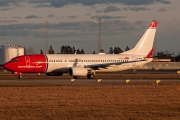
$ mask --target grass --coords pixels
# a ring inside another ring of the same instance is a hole
[[[3,119],[44,119],[49,119],[47,120],[56,119],[74,119],[81,120],[88,119],[92,120],[96,119],[99,120],[110,119],[108,120],[117,119],[133,120],[146,119],[155,119],[160,120],[165,119],[178,120],[180,117],[180,85],[159,85],[158,87],[155,85],[130,85],[128,86],[37,86],[33,87],[33,86],[26,87],[20,86],[0,87],[0,118]]]

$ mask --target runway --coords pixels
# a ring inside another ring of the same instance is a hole
[[[92,80],[86,79],[77,79],[73,82],[71,82],[71,79],[22,79],[20,80],[16,79],[12,79],[10,80],[0,80],[0,86],[34,86],[73,86],[71,85],[76,86],[113,86],[136,85],[157,85],[156,80],[156,79],[127,79],[129,80],[130,80],[129,83],[126,83],[126,79],[102,79],[102,81],[98,83],[97,80],[98,79],[90,79]],[[161,79],[158,85],[175,85],[180,84],[180,80],[178,79]]]
[[[71,79],[74,77],[67,75],[69,74],[65,74],[62,76],[47,76],[44,74],[39,75],[37,74],[23,74],[23,78],[18,80],[17,75],[14,75],[10,72],[1,72],[0,75],[0,86],[72,86],[70,85],[79,86],[105,86],[111,85],[115,86],[120,85],[151,85],[155,84],[156,86],[156,80],[160,80],[159,86],[160,85],[164,85],[169,84],[167,85],[176,84],[180,84],[180,75],[179,73],[178,75],[176,70],[160,70],[156,71],[150,70],[144,70],[132,71],[128,70],[130,71],[126,71],[114,73],[103,73],[95,74],[95,78],[93,79],[87,79],[86,77],[82,77],[79,79],[75,79],[75,81],[71,83]],[[102,79],[102,81],[98,83],[96,79]],[[130,80],[131,81],[127,84],[126,80]]]

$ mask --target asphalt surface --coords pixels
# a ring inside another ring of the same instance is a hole
[[[96,74],[94,79],[87,79],[86,77],[82,77],[79,79],[75,79],[72,83],[73,78],[67,74],[65,74],[62,76],[47,76],[44,74],[39,75],[37,74],[23,74],[23,78],[18,80],[17,75],[10,74],[12,73],[10,72],[0,72],[0,86],[59,86],[63,85],[67,86],[74,85],[96,86],[97,85],[103,86],[114,85],[114,86],[119,85],[157,85],[156,80],[160,80],[161,81],[157,84],[160,85],[180,84],[180,75],[179,73],[178,75],[176,70],[164,70],[158,71],[146,70],[143,70],[139,71],[128,71],[113,73],[104,73]],[[100,83],[97,79],[101,79]],[[130,80],[127,84],[126,80]]]
[[[36,79],[23,79],[19,80],[15,79],[13,80],[0,80],[0,86],[73,86],[71,85],[80,86],[96,86],[98,85],[103,86],[107,86],[111,85],[116,86],[127,85],[157,85],[156,80],[157,79],[127,79],[128,80],[130,80],[127,84],[126,80],[126,79],[102,79],[99,83],[98,80],[99,79],[90,79],[92,80],[86,79],[75,79],[72,83],[71,79]],[[178,79],[161,79],[158,85],[175,85],[180,84],[180,80]]]

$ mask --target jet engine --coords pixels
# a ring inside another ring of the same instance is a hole
[[[71,69],[70,67],[68,71],[69,75],[74,76],[87,76],[88,72],[89,71],[85,68],[79,67],[72,67]]]

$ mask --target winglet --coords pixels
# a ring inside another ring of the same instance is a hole
[[[148,54],[146,57],[146,58],[150,58],[154,50],[154,48],[152,48],[152,49]]]
[[[158,24],[159,23],[155,20],[153,20],[149,27],[149,28],[153,29],[151,28],[156,28]]]

